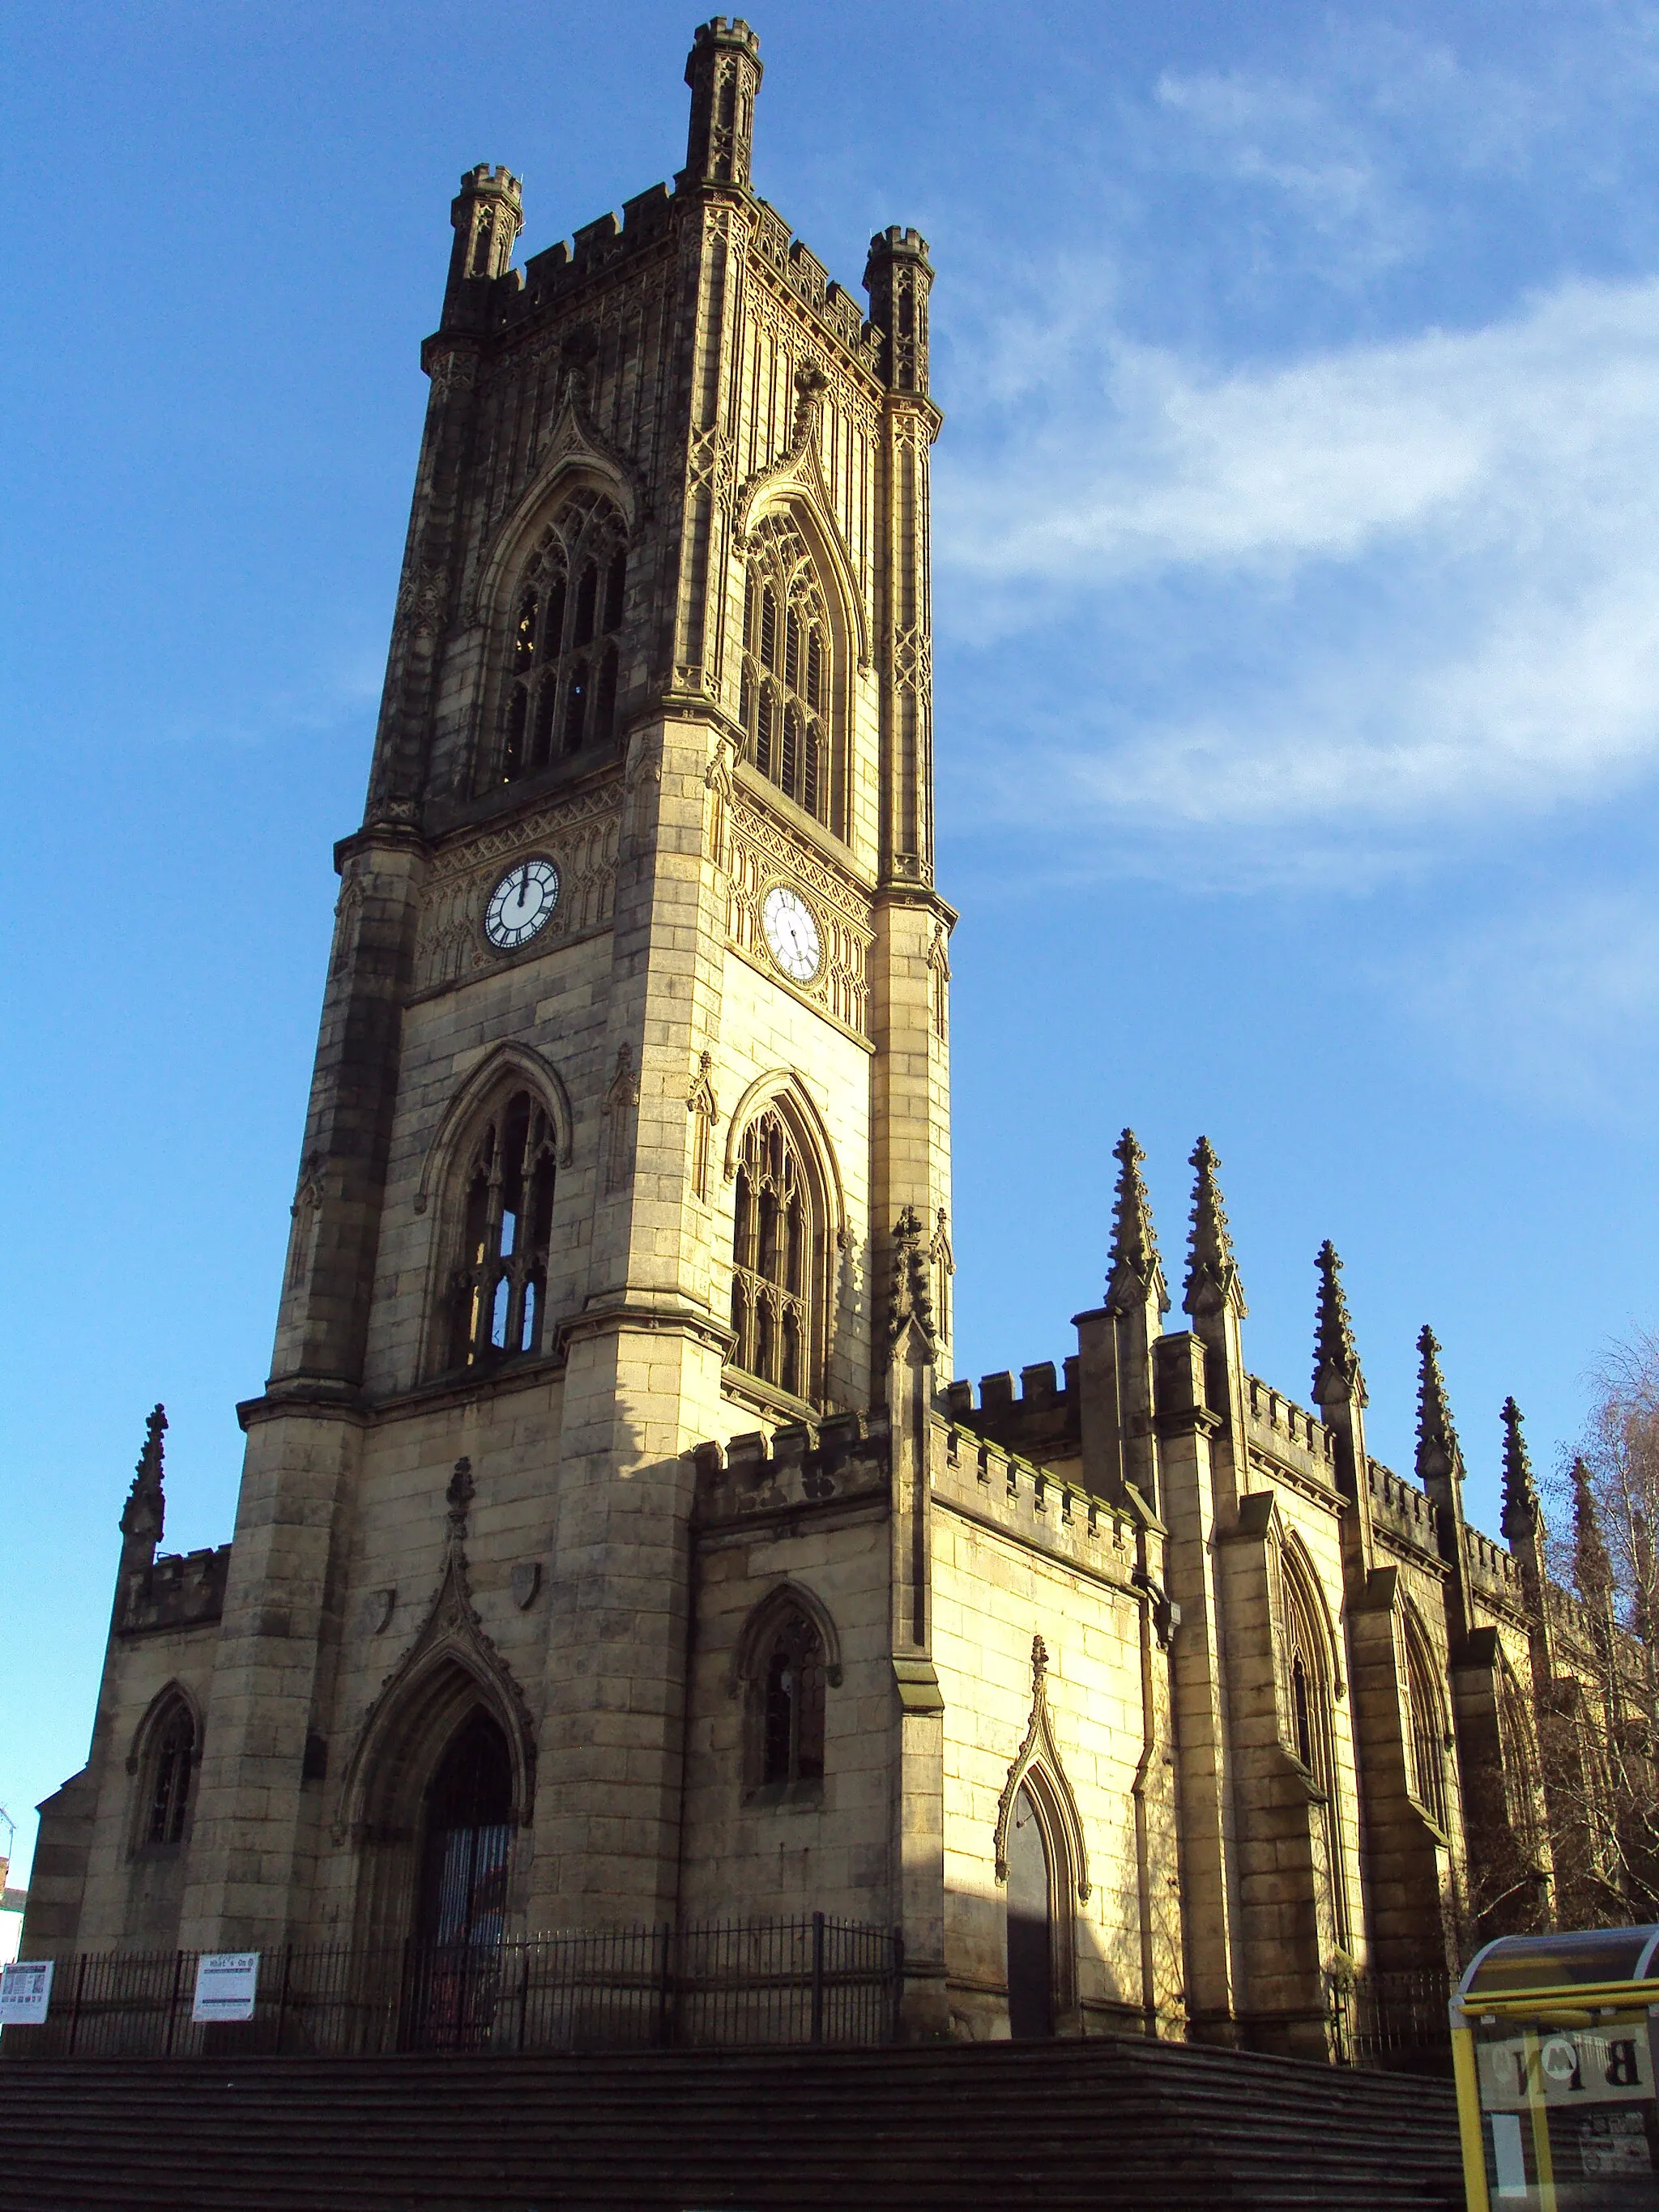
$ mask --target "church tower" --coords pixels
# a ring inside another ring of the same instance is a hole
[[[336,848],[341,886],[269,1384],[242,1408],[246,1462],[217,1636],[173,1655],[202,1714],[176,1940],[204,1948],[403,1936],[416,1903],[434,1770],[468,1729],[477,1823],[512,1832],[507,1917],[518,1928],[672,1917],[682,1878],[696,1445],[885,1406],[895,1233],[929,1261],[948,1253],[947,935],[953,916],[933,890],[928,562],[928,264],[925,240],[896,228],[871,243],[868,315],[750,185],[760,49],[746,23],[716,17],[695,34],[686,163],[677,177],[514,267],[524,212],[518,176],[483,165],[462,178],[441,325],[422,349],[430,392],[363,823]],[[93,1842],[80,1942],[127,1936],[114,1834],[106,1883]],[[936,1296],[930,1340],[944,1358],[949,1318]]]
[[[462,179],[441,328],[422,349],[431,389],[364,823],[338,847],[339,903],[271,1378],[243,1413],[249,1449],[196,1812],[184,1940],[251,1942],[319,1917],[390,1935],[404,1903],[396,1869],[332,1897],[331,1841],[413,1828],[392,1768],[418,1772],[468,1674],[486,1684],[509,1751],[516,1904],[531,1924],[665,1916],[678,1876],[692,1447],[702,1439],[866,1407],[885,1382],[872,1317],[892,1223],[905,1212],[942,1228],[950,1195],[944,946],[951,916],[933,890],[927,483],[938,416],[927,395],[927,247],[900,228],[872,242],[869,319],[750,185],[759,43],[745,23],[715,18],[696,34],[687,161],[678,177],[513,269],[522,215],[519,179],[483,166]],[[434,1604],[427,1630],[457,1644],[430,1716],[390,1685],[363,1729],[364,1692]],[[301,1784],[307,1741],[346,1800]],[[443,1501],[465,1460],[465,1527]]]

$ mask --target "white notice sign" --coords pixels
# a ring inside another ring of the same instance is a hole
[[[0,1968],[0,2026],[43,2025],[47,2019],[54,1965],[53,1960],[39,1961],[13,1961]]]
[[[243,1952],[221,1954],[204,1954],[198,1959],[192,2014],[193,2022],[244,2021],[253,2018],[260,1954]]]

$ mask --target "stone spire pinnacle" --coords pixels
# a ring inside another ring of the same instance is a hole
[[[1112,1154],[1121,1165],[1115,1194],[1110,1270],[1105,1303],[1114,1311],[1156,1297],[1159,1312],[1168,1311],[1170,1302],[1152,1223],[1149,1199],[1139,1167],[1146,1156],[1131,1129],[1125,1127]]]
[[[1437,1495],[1436,1486],[1443,1486],[1443,1492],[1462,1483],[1463,1463],[1438,1358],[1440,1346],[1431,1328],[1425,1324],[1417,1340],[1419,1360],[1416,1468],[1418,1478],[1432,1497]]]
[[[129,1545],[147,1546],[152,1557],[164,1530],[163,1440],[167,1424],[164,1407],[158,1403],[147,1418],[145,1440],[119,1522],[120,1531]]]
[[[1540,1507],[1522,1428],[1522,1417],[1512,1395],[1505,1399],[1501,1413],[1504,1425],[1502,1531],[1511,1548],[1529,1541],[1540,1528]]]
[[[1369,1402],[1355,1344],[1351,1317],[1341,1279],[1342,1261],[1328,1238],[1321,1244],[1316,1261],[1319,1280],[1316,1321],[1316,1358],[1313,1386],[1315,1402],[1322,1405],[1330,1398],[1355,1397],[1362,1407]]]
[[[1247,1310],[1231,1243],[1230,1229],[1218,1185],[1219,1162],[1206,1137],[1200,1136],[1188,1160],[1195,1173],[1183,1308],[1190,1316],[1213,1313],[1230,1306],[1241,1317]]]
[[[1574,1577],[1579,1596],[1589,1604],[1601,1605],[1611,1599],[1613,1580],[1612,1565],[1601,1532],[1589,1467],[1582,1456],[1574,1459],[1570,1474],[1573,1501],[1573,1548]]]

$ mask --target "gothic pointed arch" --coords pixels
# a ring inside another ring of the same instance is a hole
[[[843,1675],[840,1637],[833,1618],[823,1601],[805,1584],[790,1578],[777,1585],[756,1604],[740,1632],[733,1657],[733,1689],[755,1679],[771,1637],[779,1623],[792,1613],[800,1613],[811,1622],[822,1644],[826,1681],[833,1687],[840,1686]]]
[[[640,500],[631,471],[588,421],[574,398],[568,398],[549,438],[536,474],[499,525],[480,562],[475,596],[481,619],[504,600],[514,579],[540,532],[569,495],[579,490],[598,491],[617,506],[631,537],[640,520]]]
[[[477,617],[484,631],[484,677],[474,749],[473,784],[481,790],[540,773],[563,757],[611,747],[616,741],[631,551],[635,542],[635,503],[624,477],[587,434],[571,399],[567,404],[537,483],[519,504],[485,562],[477,596]]]
[[[428,1375],[486,1367],[550,1348],[547,1306],[558,1176],[571,1163],[574,1122],[568,1095],[555,1069],[541,1054],[519,1042],[499,1045],[465,1081],[446,1111],[423,1162],[414,1210],[432,1215],[421,1369]]]
[[[1091,1894],[1086,1842],[1079,1807],[1066,1771],[1048,1702],[1047,1680],[1049,1662],[1045,1640],[1039,1634],[1032,1641],[1032,1705],[1026,1731],[1000,1794],[994,1832],[994,1867],[998,1883],[1007,1883],[1009,1832],[1017,1798],[1023,1790],[1033,1798],[1044,1819],[1050,1846],[1060,1853],[1062,1886],[1085,1904]]]
[[[1280,1549],[1285,1573],[1295,1580],[1306,1606],[1310,1626],[1322,1651],[1332,1694],[1339,1701],[1346,1696],[1342,1644],[1324,1594],[1322,1579],[1308,1547],[1298,1530],[1280,1522]]]
[[[174,1676],[155,1694],[133,1734],[125,1765],[133,1781],[128,1850],[133,1852],[180,1844],[187,1832],[204,1738],[204,1717],[199,1700],[190,1686]]]
[[[536,1753],[533,1725],[522,1692],[481,1623],[471,1601],[465,1550],[452,1539],[439,1583],[423,1624],[366,1714],[343,1780],[335,1822],[337,1838],[354,1835],[361,1841],[403,1842],[412,1832],[422,1793],[450,1741],[474,1710],[482,1708],[501,1729],[508,1747],[512,1778],[511,1819],[517,1827],[529,1825],[533,1803]]]
[[[724,1165],[725,1178],[729,1183],[737,1176],[744,1129],[768,1103],[782,1103],[819,1155],[830,1196],[832,1227],[838,1243],[847,1233],[847,1211],[844,1189],[836,1152],[824,1115],[802,1077],[793,1068],[776,1067],[757,1078],[747,1087],[730,1115]]]
[[[1409,1748],[1409,1778],[1413,1796],[1439,1832],[1448,1833],[1449,1813],[1446,1766],[1452,1747],[1452,1732],[1431,1644],[1415,1604],[1408,1595],[1403,1603],[1401,1624]]]
[[[827,1131],[804,1085],[792,1074],[781,1082],[752,1085],[730,1127],[726,1173],[732,1187],[731,1369],[798,1405],[822,1404],[836,1332],[839,1255],[845,1237],[845,1205]]]

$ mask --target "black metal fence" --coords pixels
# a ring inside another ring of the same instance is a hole
[[[410,2051],[478,2053],[799,2045],[874,2045],[895,2040],[903,1954],[898,1932],[817,1914],[798,1918],[573,1932],[478,1945],[409,1945],[380,1952],[343,1946],[290,1947],[262,1954],[252,2019],[244,2022],[192,2021],[198,1954],[88,1954],[58,1962],[46,2023],[0,2031],[5,2056],[149,2057],[280,2053],[345,2056]]]
[[[1328,2010],[1332,2054],[1336,2062],[1370,2070],[1425,2073],[1450,2072],[1451,2058],[1449,2007],[1453,1979],[1444,1968],[1327,1976]]]

